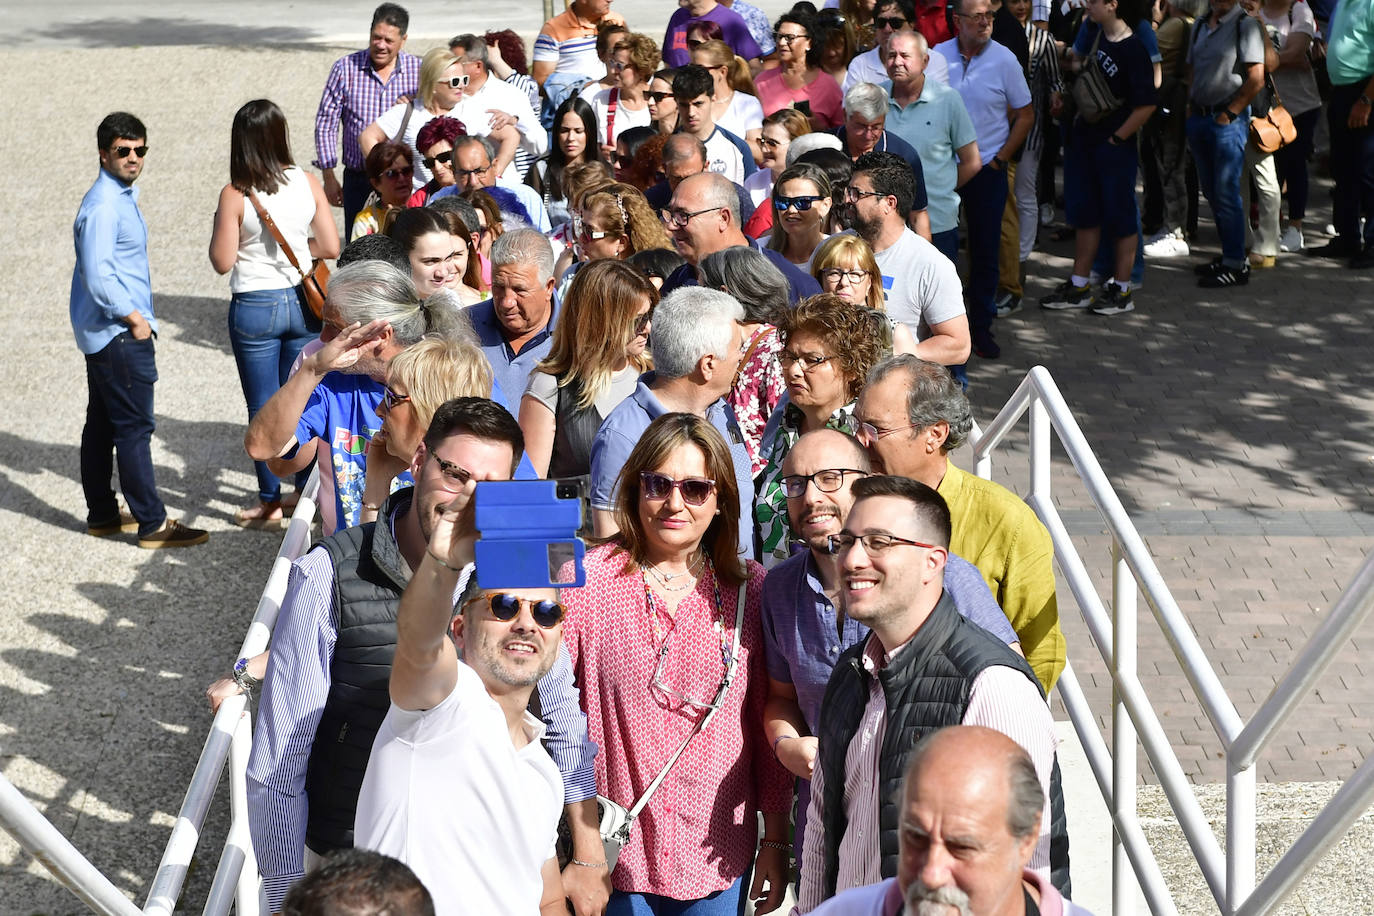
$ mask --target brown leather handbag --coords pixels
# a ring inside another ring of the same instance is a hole
[[[315,318],[321,319],[331,270],[323,259],[313,259],[311,269],[307,272],[303,270],[291,246],[286,243],[280,230],[270,215],[261,204],[254,191],[250,190],[249,196],[262,224],[266,226],[277,243],[301,277],[301,284],[306,302]]]
[[[1261,152],[1272,153],[1293,142],[1297,136],[1296,127],[1291,116],[1282,105],[1278,94],[1270,80],[1271,104],[1265,115],[1251,117],[1250,133],[1252,140]]]

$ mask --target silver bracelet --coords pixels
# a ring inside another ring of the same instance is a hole
[[[569,861],[574,865],[586,868],[600,869],[607,867],[607,862],[594,863],[581,861],[575,858],[573,858]]]
[[[461,572],[461,568],[451,566],[426,546],[426,553],[440,566],[451,571],[457,572]]]

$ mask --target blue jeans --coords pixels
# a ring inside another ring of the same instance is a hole
[[[658,895],[613,891],[605,911],[606,916],[739,916],[743,911],[742,878],[737,880],[728,888],[698,900],[684,901]]]
[[[147,536],[162,526],[166,518],[165,508],[156,490],[151,453],[151,438],[154,431],[153,391],[157,376],[154,339],[136,340],[128,330],[115,338],[101,351],[86,356],[88,407],[80,444],[80,471],[88,512],[88,524],[99,525],[119,519],[119,508],[111,482],[117,458],[121,488],[131,513],[139,522],[139,536]]]
[[[995,315],[995,297],[999,279],[999,255],[1002,219],[1008,193],[1007,173],[987,165],[959,189],[965,212],[969,263],[969,277],[967,287],[968,312],[971,335],[975,345],[992,339],[991,328]]]
[[[1236,120],[1226,125],[1218,124],[1215,116],[1195,114],[1189,117],[1186,126],[1189,143],[1195,161],[1201,190],[1211,206],[1215,223],[1222,243],[1222,260],[1226,266],[1239,269],[1246,265],[1245,244],[1245,222],[1247,215],[1242,212],[1240,183],[1244,168],[1244,154],[1249,132],[1250,112],[1248,105]]]
[[[306,306],[298,287],[240,293],[232,296],[228,316],[228,329],[250,421],[287,378],[290,368],[304,345],[319,333],[319,323],[311,314],[308,326],[306,319]],[[254,462],[261,502],[271,502],[280,499],[280,479],[268,469],[265,462]]]

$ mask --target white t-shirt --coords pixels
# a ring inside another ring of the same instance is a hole
[[[639,126],[650,126],[651,120],[647,103],[640,110],[633,110],[626,107],[623,102],[617,105],[615,120],[612,126],[613,136],[610,144],[607,143],[607,126],[609,115],[611,89],[603,89],[595,94],[590,101],[596,115],[598,126],[597,145],[613,145],[615,140],[628,129]]]
[[[774,177],[770,168],[761,168],[743,182],[743,186],[748,193],[754,207],[762,206],[770,197],[774,182]]]
[[[879,49],[876,47],[856,56],[850,63],[841,90],[846,93],[857,83],[870,82],[885,88],[890,92],[890,80],[879,58]],[[934,53],[932,48],[924,73],[926,77],[944,85],[949,85],[949,64],[942,55]]]
[[[504,714],[473,669],[460,662],[455,688],[441,703],[426,711],[406,711],[392,704],[378,732],[359,795],[355,827],[355,846],[388,854],[406,863],[431,893],[439,916],[537,915],[542,892],[541,867],[553,855],[557,826],[563,805],[563,783],[558,770],[540,742],[545,727],[532,714],[524,713],[529,744],[518,750],[513,746]]]
[[[541,157],[548,149],[548,135],[532,109],[529,97],[523,90],[489,75],[481,88],[473,95],[464,94],[449,116],[462,121],[469,135],[486,136],[490,133],[490,109],[504,112],[516,118],[516,125],[521,137],[519,147],[533,158]],[[524,180],[513,160],[501,177],[516,183]]]
[[[750,130],[761,130],[764,115],[761,103],[756,97],[741,91],[734,91],[730,103],[720,117],[716,119],[717,126],[729,131],[742,139],[746,138],[746,132]]]
[[[234,293],[292,288],[302,283],[301,276],[269,231],[261,223],[251,200],[245,195],[239,234],[238,255],[230,275],[230,291]],[[312,260],[309,249],[310,227],[316,213],[315,199],[307,175],[298,167],[292,166],[284,170],[285,180],[272,195],[257,191],[258,200],[281,232],[304,270],[309,271]]]
[[[1286,109],[1292,114],[1299,114],[1320,106],[1321,101],[1314,73],[1311,69],[1281,69],[1270,74]],[[1261,10],[1261,18],[1265,24],[1276,30],[1280,48],[1287,42],[1290,33],[1300,33],[1316,38],[1316,20],[1308,2],[1294,2],[1287,13],[1273,20]]]
[[[743,183],[746,177],[743,151],[718,127],[704,143],[707,153],[707,170],[724,175],[737,185]]]
[[[412,149],[414,165],[413,189],[418,190],[426,185],[433,177],[432,172],[424,166],[422,153],[416,147],[419,130],[432,119],[439,116],[431,113],[421,105],[416,104],[406,125],[404,135],[399,139]],[[393,106],[380,116],[376,122],[389,139],[395,137],[405,118],[409,103],[402,103]],[[447,116],[456,117],[451,111]]]
[[[928,241],[907,228],[897,242],[881,252],[875,252],[875,259],[882,276],[886,299],[886,309],[890,317],[908,327],[918,342],[930,338],[932,326],[965,314],[961,284],[954,264]]]

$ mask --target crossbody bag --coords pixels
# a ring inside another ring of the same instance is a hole
[[[262,224],[267,227],[273,238],[301,277],[301,284],[307,304],[316,319],[321,319],[331,270],[323,259],[314,259],[308,272],[303,270],[292,248],[285,240],[279,228],[258,199],[255,192],[250,189],[248,195]]]

